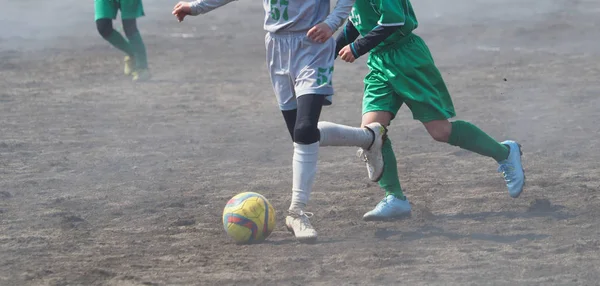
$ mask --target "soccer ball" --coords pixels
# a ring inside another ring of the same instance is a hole
[[[236,243],[243,244],[256,243],[265,240],[271,233],[275,226],[275,210],[266,198],[260,194],[253,192],[244,192],[235,196],[228,201],[223,211],[223,225],[226,232]]]

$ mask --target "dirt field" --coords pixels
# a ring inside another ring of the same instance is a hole
[[[319,171],[309,209],[320,236],[317,245],[300,245],[284,230],[284,213],[290,200],[292,147],[266,74],[262,25],[262,5],[256,1],[239,1],[211,14],[177,23],[169,13],[174,1],[145,1],[147,16],[139,22],[147,46],[154,79],[147,84],[134,84],[121,75],[122,55],[102,40],[95,30],[92,1],[2,1],[0,43],[0,285],[600,285],[600,2],[593,0],[517,0],[413,1],[421,26],[417,31],[428,43],[453,95],[459,118],[473,122],[499,140],[516,139],[523,144],[528,186],[520,198],[511,200],[493,161],[432,140],[405,108],[390,128],[404,188],[415,209],[411,219],[393,222],[363,222],[360,217],[383,197],[377,185],[369,182],[362,162],[354,157],[355,148],[321,148]],[[278,225],[270,238],[263,245],[239,246],[226,239],[221,223],[221,211],[228,198],[243,190],[263,193],[276,208]],[[353,65],[337,61],[334,82],[337,93],[332,107],[325,108],[322,119],[356,126],[360,121],[362,78],[366,73],[365,57]]]

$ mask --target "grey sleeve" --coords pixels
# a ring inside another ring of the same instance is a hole
[[[197,0],[193,2],[191,2],[191,15],[195,16],[200,14],[204,14],[229,3],[238,0]]]
[[[338,0],[335,7],[332,12],[328,16],[324,22],[331,28],[333,32],[337,31],[343,24],[348,17],[354,4],[355,0]]]

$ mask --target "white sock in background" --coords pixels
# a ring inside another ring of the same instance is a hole
[[[360,128],[343,125],[325,121],[318,122],[318,126],[320,133],[320,146],[353,146],[360,147],[367,150],[371,145],[373,141],[373,133],[366,128]]]
[[[300,211],[304,211],[309,199],[315,179],[317,168],[319,146],[319,142],[308,144],[309,145],[294,143],[293,168],[293,180],[292,191],[293,191],[291,204],[289,210]]]

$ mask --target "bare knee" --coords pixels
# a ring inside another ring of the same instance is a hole
[[[433,139],[439,142],[448,142],[452,130],[452,126],[450,122],[446,120],[436,120],[424,123],[423,123],[426,129],[430,135]]]
[[[366,113],[362,116],[361,127],[363,127],[371,123],[377,122],[387,127],[390,123],[393,117],[393,114],[389,112],[385,111],[376,111],[372,112],[368,112]]]

